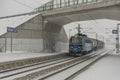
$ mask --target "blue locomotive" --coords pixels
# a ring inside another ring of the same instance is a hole
[[[69,44],[69,55],[74,56],[78,56],[86,54],[93,51],[94,50],[100,49],[104,47],[104,42],[103,42],[99,40],[88,38],[87,35],[81,33],[80,28],[79,26],[78,28],[78,34],[74,35],[75,36],[70,37]]]

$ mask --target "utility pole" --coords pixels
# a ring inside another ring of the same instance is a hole
[[[7,50],[7,36],[5,36],[5,53]]]
[[[98,48],[98,37],[97,33],[95,33],[96,35],[96,43],[97,41],[96,51]]]
[[[72,29],[69,29],[69,39],[70,37],[70,31],[72,31]]]
[[[117,29],[116,42],[116,53],[119,53],[119,26],[120,24],[117,24]]]
[[[13,38],[12,36],[12,32],[10,32],[11,34],[11,54],[12,52],[12,44],[13,46],[12,42]]]
[[[9,27],[7,27],[7,32],[10,32],[11,44],[10,43],[11,49],[10,50],[12,54],[13,48],[12,49],[13,42],[13,37],[12,33],[17,33],[18,32],[17,28]]]
[[[81,29],[80,24],[78,24],[78,25],[78,34],[82,33],[81,32],[80,28]]]

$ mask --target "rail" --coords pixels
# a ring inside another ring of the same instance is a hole
[[[81,64],[85,62],[90,60],[91,59],[95,58],[96,59],[90,63],[94,62],[97,58],[98,59],[100,55],[98,54],[93,54],[85,57],[81,60],[74,62],[73,64],[66,67],[57,71],[50,74],[44,76],[36,80],[49,80],[49,78],[64,71],[69,69],[73,67],[79,65],[77,64]],[[68,77],[66,78],[64,79],[67,80],[71,79]],[[105,50],[105,52],[106,52],[106,51]],[[101,55],[101,52],[100,53]],[[103,53],[103,52],[102,51],[102,53]],[[70,79],[68,79],[68,78],[69,78]]]
[[[95,60],[84,67],[76,72],[67,77],[65,80],[71,80],[81,73],[85,71],[86,70],[96,62],[100,59],[104,57],[109,53],[109,54],[113,52],[115,50],[110,50],[112,51],[107,52],[107,54],[102,54],[98,56]]]
[[[56,64],[60,62],[62,62],[73,59],[71,56],[70,58],[68,57],[64,58],[66,57],[62,58],[60,58],[48,61],[42,62],[43,63],[39,63],[32,65],[23,67],[15,69],[13,69],[6,71],[0,72],[0,79],[4,79],[14,76],[27,72],[33,71],[38,69],[52,65]]]

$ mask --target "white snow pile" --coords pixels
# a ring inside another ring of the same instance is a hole
[[[92,66],[87,70],[79,75],[75,78],[72,80],[120,80],[120,52],[119,54],[115,54],[115,52],[114,52],[108,56],[103,58],[103,59],[100,60]]]

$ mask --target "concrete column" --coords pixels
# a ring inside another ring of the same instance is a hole
[[[57,50],[61,50],[61,49],[58,49],[58,47],[60,48],[63,47],[59,45],[59,46],[56,46],[57,44],[60,43],[60,42],[67,43],[67,40],[66,39],[67,39],[66,33],[62,29],[64,28],[60,25],[48,21],[45,25],[45,30],[44,30],[45,32],[44,32],[44,40],[45,42],[44,45],[45,45],[45,52],[56,52]],[[63,33],[62,35],[61,33]],[[66,37],[64,38],[64,37]],[[57,50],[56,50],[57,49]]]

